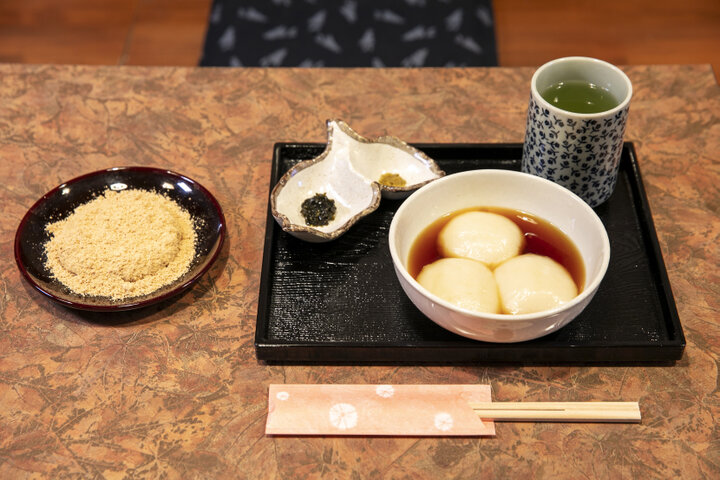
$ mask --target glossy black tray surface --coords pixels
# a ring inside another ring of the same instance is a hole
[[[379,209],[363,219],[338,240],[323,244],[311,244],[297,239],[282,231],[268,212],[255,341],[257,359],[271,363],[444,364],[608,364],[668,364],[682,358],[685,341],[649,209],[632,143],[625,143],[617,187],[609,201],[595,209],[608,230],[611,244],[611,258],[608,271],[594,299],[584,312],[567,326],[547,336],[527,342],[506,344],[485,343],[464,338],[443,329],[424,316],[403,293],[394,272],[387,243],[388,229],[394,213],[402,202],[383,199]],[[521,144],[416,144],[449,174],[471,169],[492,168],[520,170]],[[271,188],[281,175],[299,161],[315,157],[324,150],[324,144],[275,144],[272,168]]]

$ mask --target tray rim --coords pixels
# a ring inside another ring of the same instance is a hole
[[[314,342],[269,340],[268,336],[271,274],[273,255],[273,242],[277,229],[269,206],[269,195],[280,174],[280,157],[282,149],[293,148],[323,148],[326,144],[318,142],[279,142],[274,144],[271,171],[257,313],[254,345],[257,359],[268,363],[281,364],[347,364],[370,365],[400,364],[435,365],[484,364],[506,364],[513,365],[532,364],[571,365],[575,364],[662,365],[673,364],[683,357],[686,341],[675,302],[636,155],[633,142],[625,141],[621,161],[627,154],[630,170],[634,178],[630,185],[634,199],[640,203],[634,209],[649,247],[648,254],[653,275],[661,286],[658,291],[661,297],[661,308],[669,334],[662,344],[650,345],[638,341],[615,342],[611,345],[575,345],[524,347],[524,351],[537,350],[548,357],[547,362],[535,360],[520,360],[504,361],[494,360],[440,361],[432,359],[416,359],[424,354],[432,356],[432,350],[443,351],[451,347],[462,353],[470,352],[479,358],[478,351],[514,350],[527,342],[511,343],[479,342],[481,349],[474,343],[457,344],[446,341],[433,342],[375,343],[371,345],[360,341]],[[522,143],[411,143],[417,150],[457,149],[501,153],[499,160],[517,161],[517,151],[522,149]],[[596,360],[585,358],[581,360],[552,360],[554,351],[579,350],[590,356],[611,349],[616,350],[613,360]],[[630,349],[664,353],[650,360],[631,359]],[[367,360],[365,352],[382,352],[388,350],[384,356],[385,360]],[[331,360],[323,357],[335,351],[343,351],[344,360]],[[414,358],[407,360],[398,359],[403,352],[413,352]],[[276,354],[283,350],[282,358]]]

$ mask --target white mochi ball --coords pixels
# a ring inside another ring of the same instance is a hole
[[[497,288],[492,272],[483,264],[474,260],[459,258],[442,258],[424,267],[416,279],[420,284],[435,295],[461,308],[473,311],[489,313],[500,313],[500,305]]]
[[[438,236],[438,248],[442,256],[448,257],[469,258],[482,262],[492,269],[504,261],[519,254],[523,246],[524,240],[522,231],[513,221],[501,215],[487,212],[471,211],[457,216],[452,219],[443,227]]]
[[[505,313],[516,314],[534,313],[555,308],[573,299],[578,294],[577,287],[568,271],[561,265],[549,257],[533,254],[524,254],[506,261],[494,270],[494,275],[498,288],[502,308]]]

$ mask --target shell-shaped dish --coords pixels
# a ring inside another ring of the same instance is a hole
[[[324,242],[336,239],[344,233],[361,218],[377,209],[380,203],[381,193],[378,184],[367,179],[354,170],[350,161],[352,145],[344,134],[336,134],[335,126],[329,127],[327,148],[318,157],[298,163],[281,177],[271,193],[271,212],[283,230],[301,239],[311,242]],[[333,201],[336,208],[335,216],[326,226],[309,226],[301,212],[303,202],[317,194],[324,194]]]
[[[426,184],[443,176],[444,173],[431,158],[421,151],[392,136],[385,136],[372,140],[363,137],[350,128],[346,123],[337,120],[328,122],[329,133],[340,142],[346,142],[352,145],[349,149],[350,161],[354,169],[367,179],[378,183],[384,198],[397,199],[406,197],[415,190]],[[384,180],[384,175],[402,179],[402,185],[393,185]]]
[[[271,213],[283,230],[303,240],[311,242],[324,242],[334,240],[343,234],[361,218],[377,209],[381,198],[403,198],[419,187],[445,175],[430,157],[395,137],[381,137],[373,141],[361,136],[340,120],[327,120],[328,140],[325,150],[313,159],[300,162],[282,176],[271,192]],[[327,225],[317,226],[308,225],[301,211],[303,202],[318,194],[323,194],[334,203],[336,210],[334,218]]]

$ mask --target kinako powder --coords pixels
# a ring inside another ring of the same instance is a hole
[[[46,266],[57,280],[79,295],[108,297],[118,300],[149,294],[179,278],[187,271],[195,255],[196,234],[192,217],[172,200],[161,194],[144,190],[129,189],[118,191],[108,190],[86,203],[77,207],[67,218],[47,225],[45,230],[52,236],[45,245]]]

